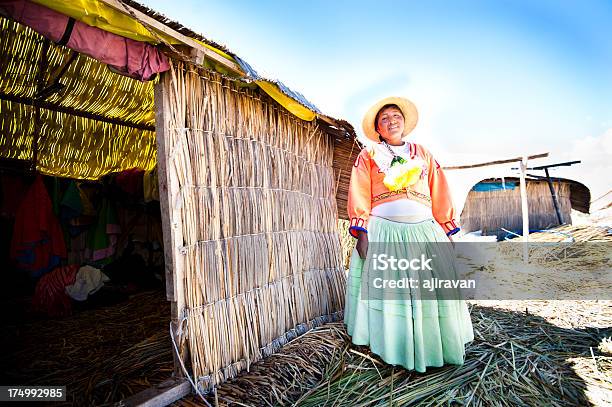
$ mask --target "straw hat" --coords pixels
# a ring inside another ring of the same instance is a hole
[[[412,102],[405,98],[399,97],[388,97],[379,101],[368,110],[365,115],[362,123],[363,131],[368,138],[378,143],[380,140],[379,135],[375,129],[375,122],[376,116],[381,108],[386,105],[393,104],[397,105],[400,109],[404,117],[404,130],[401,137],[404,137],[410,133],[416,126],[418,119],[418,113],[416,107]]]

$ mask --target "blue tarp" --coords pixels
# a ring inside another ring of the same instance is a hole
[[[479,183],[475,185],[472,189],[473,191],[484,192],[503,190],[512,190],[516,188],[516,182],[509,181],[504,183],[500,182],[491,182]]]

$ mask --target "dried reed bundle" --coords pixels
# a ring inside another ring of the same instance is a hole
[[[164,81],[171,113],[166,123],[168,167],[179,193],[171,209],[178,217],[183,246],[175,248],[181,253],[182,269],[176,272],[184,275],[186,325],[182,339],[187,341],[193,375],[204,389],[232,377],[255,361],[277,350],[282,336],[297,325],[343,309],[344,274],[336,223],[337,216],[333,167],[333,140],[314,123],[303,122],[254,91],[242,88],[236,83],[212,73],[177,64]]]
[[[436,406],[458,403],[468,405],[588,405],[590,401],[601,399],[603,405],[610,400],[612,358],[596,350],[599,342],[606,334],[593,328],[581,329],[568,329],[556,326],[533,314],[538,303],[530,302],[530,314],[481,306],[472,307],[472,317],[477,339],[467,347],[466,361],[463,366],[447,366],[419,374],[385,364],[365,348],[348,347],[341,358],[328,369],[328,377],[294,404],[301,406],[334,406],[415,405]],[[571,314],[577,312],[571,304],[558,306],[556,312]],[[598,317],[589,315],[591,319]]]

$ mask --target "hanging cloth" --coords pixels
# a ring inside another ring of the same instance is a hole
[[[14,260],[18,268],[30,272],[32,277],[39,277],[60,264],[60,260],[66,257],[66,248],[62,231],[59,222],[55,216],[51,200],[43,182],[42,176],[38,175],[35,181],[26,194],[16,214],[14,230],[11,245],[10,258]]]
[[[107,198],[104,198],[102,203],[97,222],[91,234],[91,246],[93,253],[92,260],[99,264],[105,264],[109,262],[116,251],[118,236],[121,231],[115,209]]]

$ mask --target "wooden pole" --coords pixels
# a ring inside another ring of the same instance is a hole
[[[449,170],[468,169],[500,164],[511,163],[515,162],[520,161],[525,158],[530,159],[544,158],[548,157],[549,153],[542,153],[540,154],[532,155],[525,157],[518,157],[509,159],[499,160],[475,164],[455,166],[449,166],[443,167],[443,170]]]
[[[556,192],[552,183],[552,181],[549,174],[548,168],[544,168],[548,184],[551,194],[555,211],[556,211],[557,218],[560,226],[564,223],[563,222],[562,217],[559,208],[559,206]]]
[[[172,169],[167,162],[170,148],[168,131],[170,116],[167,82],[163,78],[168,74],[164,73],[154,88],[154,94],[157,148],[157,166],[159,185],[160,204],[164,250],[166,287],[166,295],[171,304],[171,319],[173,327],[173,332],[177,332],[180,324],[185,306],[184,293],[184,258],[178,251],[183,243],[183,239],[179,211],[174,207],[179,191],[178,180],[171,173]],[[175,373],[177,377],[184,377],[177,355],[173,351]],[[175,340],[179,348],[181,348],[181,339],[175,336]],[[183,355],[184,360],[187,355]]]
[[[0,91],[0,100],[3,100],[35,107],[37,111],[44,109],[65,114],[108,123],[147,131],[154,131],[156,130],[155,126],[140,123],[128,120],[123,120],[119,118],[113,118],[98,114],[92,113],[82,110],[63,106],[58,103],[27,97],[18,96],[14,95],[10,95]]]
[[[37,66],[36,89],[36,93],[39,93],[44,87],[44,74],[48,67],[48,53],[50,45],[50,40],[46,38],[41,46],[41,51]],[[37,166],[38,162],[40,133],[42,128],[40,108],[37,106],[35,110],[34,119],[34,130],[32,142],[32,172],[36,173]]]
[[[526,177],[525,179],[528,157],[524,156],[520,162],[520,182],[521,204],[522,213],[523,243],[524,243],[523,250],[523,258],[524,262],[528,262],[528,252],[529,230],[528,205],[526,182]]]

